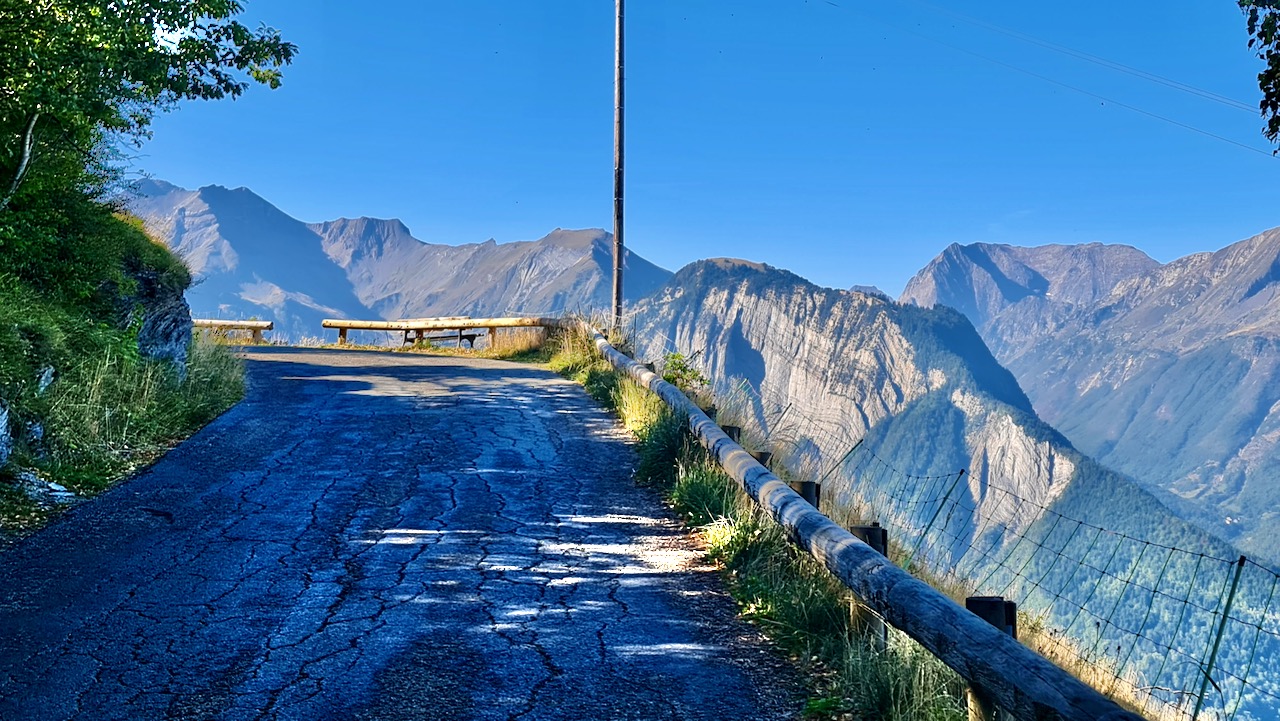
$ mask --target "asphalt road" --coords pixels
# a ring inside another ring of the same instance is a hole
[[[249,397],[140,476],[74,509],[49,527],[0,553],[0,719],[223,719],[450,719],[547,720],[792,718],[802,703],[795,672],[736,618],[714,575],[652,493],[634,487],[629,477],[634,458],[623,431],[575,385],[534,367],[498,362],[381,353],[261,349],[249,351]]]

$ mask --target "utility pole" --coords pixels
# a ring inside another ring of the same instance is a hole
[[[622,279],[624,260],[623,225],[623,209],[624,167],[623,163],[624,137],[624,0],[616,0],[615,75],[614,178],[613,245],[613,330],[620,330],[622,325]]]

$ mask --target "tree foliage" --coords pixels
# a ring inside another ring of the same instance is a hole
[[[281,80],[281,68],[291,61],[297,49],[272,28],[250,29],[235,19],[244,9],[237,0],[0,0],[0,165],[0,208],[7,208],[26,180],[44,174],[46,182],[84,182],[83,171],[100,166],[98,150],[103,138],[115,135],[143,137],[155,114],[182,100],[238,97],[253,81],[277,88]]]
[[[1258,76],[1259,86],[1263,95],[1260,105],[1261,112],[1267,123],[1264,133],[1271,142],[1280,142],[1280,0],[1238,0],[1239,5],[1246,15],[1249,35],[1249,46],[1267,65]]]

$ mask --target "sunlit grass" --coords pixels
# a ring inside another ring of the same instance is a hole
[[[661,489],[673,507],[704,541],[708,558],[719,566],[743,617],[758,625],[812,675],[814,683],[805,714],[807,718],[950,721],[966,718],[962,681],[948,667],[902,634],[891,632],[887,645],[869,631],[878,627],[839,581],[788,539],[784,530],[758,508],[733,480],[692,441],[685,422],[652,393],[620,375],[596,353],[585,333],[566,332],[555,339],[549,364],[552,369],[583,384],[591,395],[615,412],[637,439],[637,482]]]

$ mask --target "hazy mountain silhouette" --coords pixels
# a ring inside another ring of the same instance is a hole
[[[276,337],[288,338],[321,335],[320,321],[326,317],[385,319],[447,315],[489,315],[590,311],[608,308],[611,301],[612,237],[602,230],[556,230],[541,240],[498,244],[493,241],[461,245],[429,244],[416,239],[401,221],[364,218],[309,224],[295,220],[246,188],[230,190],[216,185],[190,191],[162,181],[140,182],[131,208],[156,235],[186,259],[199,281],[187,294],[194,316],[272,319],[276,324]],[[630,252],[625,257],[625,297],[635,299],[663,283],[671,274]]]
[[[1211,253],[1197,253],[1161,266],[1132,247],[1099,245],[1028,248],[991,245],[951,246],[908,283],[902,299],[927,306],[938,303],[957,308],[970,317],[998,358],[1016,375],[1040,414],[1085,452],[1149,485],[1185,514],[1252,553],[1277,561],[1276,541],[1280,538],[1280,435],[1280,232],[1278,228]]]

